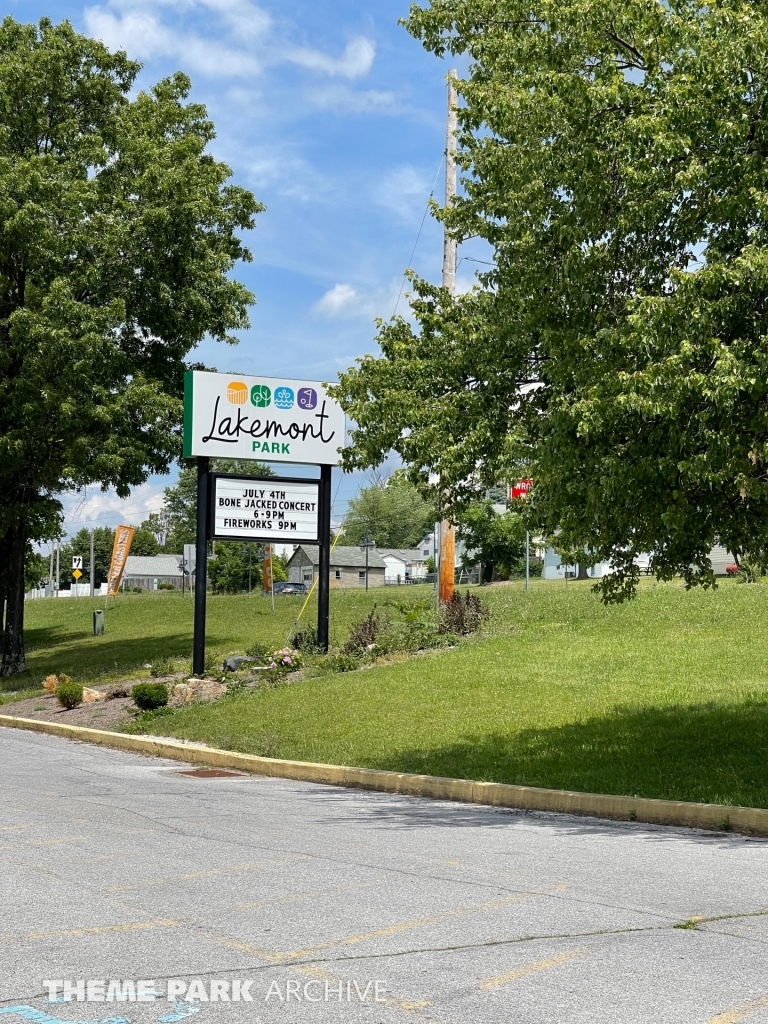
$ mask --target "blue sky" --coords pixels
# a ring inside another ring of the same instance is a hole
[[[178,0],[103,0],[95,3],[12,2],[9,12],[20,21],[69,19],[78,30],[101,39],[112,49],[122,48],[145,65],[138,84],[142,89],[178,69],[192,78],[192,100],[205,103],[218,131],[211,151],[232,168],[234,181],[251,189],[267,208],[248,240],[255,262],[239,267],[236,274],[257,296],[250,327],[236,349],[205,342],[198,351],[203,361],[223,371],[330,380],[362,353],[375,351],[374,317],[391,317],[444,147],[447,64],[428,53],[396,22],[407,13],[407,0]],[[67,531],[95,523],[139,522],[158,503],[167,479],[153,478],[124,502],[95,488],[67,499]],[[428,217],[412,265],[435,282],[440,277],[441,229]],[[336,521],[361,480],[355,476],[341,480],[333,515]],[[460,288],[471,284],[472,263],[459,266]],[[435,197],[443,199],[443,176],[441,171]],[[408,312],[404,296],[398,311]]]

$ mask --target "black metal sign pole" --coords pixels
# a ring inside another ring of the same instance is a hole
[[[209,457],[197,457],[197,514],[196,537],[195,592],[193,654],[193,675],[202,677],[205,667],[206,597],[207,575],[207,547],[210,509],[209,496]]]
[[[318,645],[327,652],[329,645],[329,598],[330,580],[331,482],[332,466],[322,464],[320,480],[320,504],[318,522],[319,550],[318,611],[318,624],[317,631]]]

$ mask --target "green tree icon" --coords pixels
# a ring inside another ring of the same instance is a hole
[[[264,408],[270,405],[271,397],[271,391],[269,387],[264,385],[254,385],[251,390],[251,401],[254,406]]]

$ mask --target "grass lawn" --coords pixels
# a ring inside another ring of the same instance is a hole
[[[105,614],[105,633],[98,637],[92,635],[92,610],[104,607],[104,599],[72,598],[53,600],[40,599],[27,602],[25,639],[29,677],[35,683],[50,673],[63,672],[82,682],[107,680],[141,675],[142,666],[162,659],[187,659],[191,665],[193,602],[189,595],[165,592],[119,595],[116,600],[110,598]],[[276,598],[274,614],[270,599],[255,593],[251,595],[207,596],[207,652],[211,661],[221,661],[222,656],[242,651],[256,639],[283,647],[306,598],[289,596]],[[331,635],[345,640],[350,621],[365,614],[375,599],[367,600],[364,591],[332,595]],[[316,624],[317,606],[314,594],[302,620],[302,625]],[[418,587],[420,591],[432,593],[429,587]],[[15,685],[11,679],[5,685]]]
[[[487,588],[482,594],[493,610],[487,631],[456,648],[391,664],[228,697],[215,704],[188,708],[148,722],[147,731],[209,742],[220,747],[274,756],[587,791],[768,806],[768,586],[723,582],[716,592],[686,591],[679,585],[646,582],[634,603],[604,608],[586,583],[536,582],[528,595],[519,584]],[[107,612],[107,633],[102,639],[89,636],[90,601],[36,601],[27,605],[34,673],[63,670],[77,677],[170,655],[189,655],[192,608],[176,595],[128,596]],[[300,602],[283,598],[274,617],[263,598],[222,597],[209,600],[209,639],[214,650],[229,653],[256,637],[283,643]],[[392,596],[332,593],[333,630],[341,640],[347,624],[373,603]]]

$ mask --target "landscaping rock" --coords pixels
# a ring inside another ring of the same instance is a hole
[[[200,702],[211,702],[223,696],[227,691],[227,685],[209,680],[188,679],[185,683],[177,683],[173,689],[171,702],[172,706],[180,706],[187,703]]]
[[[242,665],[254,662],[258,660],[256,657],[250,656],[233,656],[224,660],[223,665],[223,672],[236,672]]]
[[[83,687],[83,703],[89,703],[106,700],[107,696],[106,693],[87,687]]]

